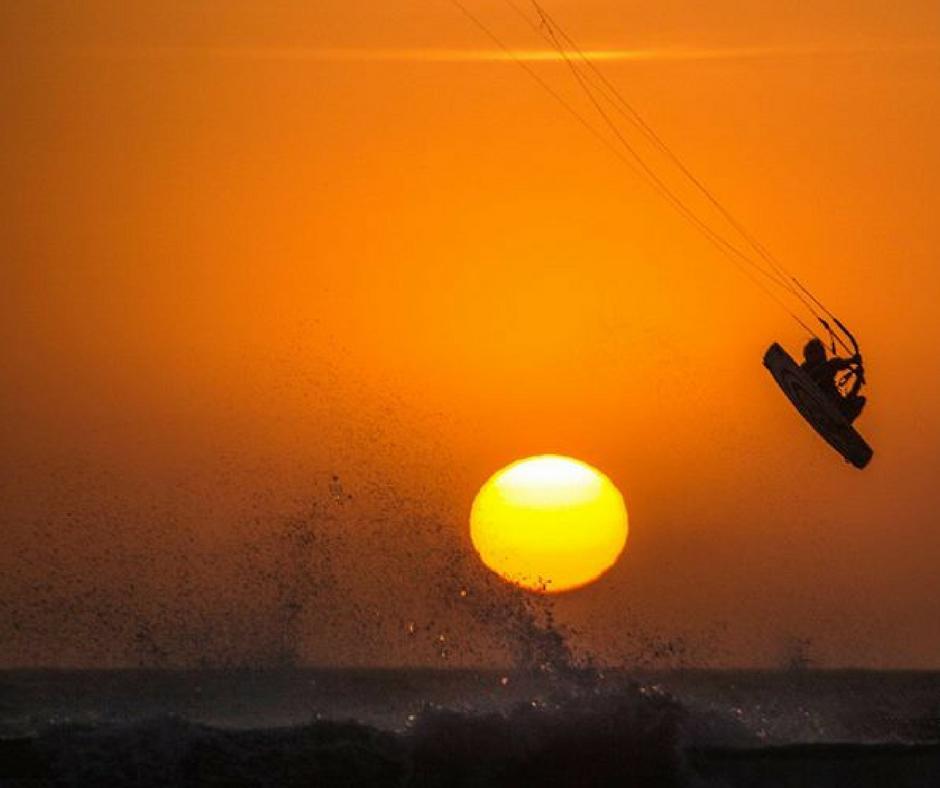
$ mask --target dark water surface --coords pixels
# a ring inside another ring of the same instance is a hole
[[[940,673],[837,671],[685,671],[638,674],[586,671],[528,673],[414,670],[310,670],[280,671],[107,671],[55,672],[11,671],[0,673],[0,788],[27,786],[821,786],[940,786]]]

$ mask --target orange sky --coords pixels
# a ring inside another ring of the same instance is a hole
[[[479,483],[512,459],[544,452],[571,454],[603,469],[623,490],[632,517],[628,553],[600,584],[555,601],[558,618],[581,631],[576,646],[615,661],[646,637],[683,638],[691,659],[714,664],[774,664],[791,638],[811,638],[823,663],[940,667],[940,631],[934,623],[939,561],[940,374],[931,358],[939,320],[940,13],[935,2],[711,3],[553,0],[548,6],[586,48],[648,55],[605,59],[604,68],[656,129],[756,234],[857,330],[868,364],[871,402],[859,425],[877,453],[863,474],[846,467],[790,410],[759,361],[774,339],[796,351],[803,338],[798,327],[512,64],[479,56],[491,43],[446,1],[102,2],[7,5],[0,9],[3,254],[0,332],[3,519],[0,531],[0,662],[58,664],[229,659],[248,631],[259,656],[286,648],[269,612],[293,593],[304,599],[291,648],[299,660],[323,662],[427,661],[435,655],[402,636],[402,621],[448,631],[457,661],[477,658],[475,624],[447,598],[453,586],[483,584],[467,551],[466,514]],[[533,51],[540,44],[498,0],[466,0],[512,46]],[[315,521],[320,556],[298,562],[291,524]],[[561,62],[534,62],[542,76],[579,101]],[[330,494],[334,472],[352,500]]]

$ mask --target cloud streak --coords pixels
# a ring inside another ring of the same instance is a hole
[[[585,50],[583,54],[595,61],[673,61],[724,60],[823,55],[850,55],[855,54],[940,52],[940,43],[892,44],[775,46],[710,48],[684,47]],[[550,49],[525,49],[513,50],[512,54],[499,50],[417,49],[407,50],[324,49],[320,50],[295,50],[293,56],[299,59],[313,59],[327,61],[419,61],[453,63],[476,62],[505,62],[515,59],[527,62],[564,62],[566,58],[577,59],[580,53],[568,50],[563,53]],[[272,50],[268,56],[277,57],[276,51]],[[292,57],[287,52],[280,56]]]
[[[191,47],[92,48],[73,50],[72,54],[97,57],[156,59],[171,57],[208,57],[267,61],[343,63],[501,63],[516,60],[533,63],[563,63],[566,58],[577,59],[581,54],[574,51],[559,52],[549,49],[521,49],[512,51],[433,48],[416,49],[321,48],[295,47]],[[911,42],[899,44],[877,43],[849,45],[814,44],[810,45],[735,47],[677,47],[585,50],[583,54],[597,62],[694,61],[765,59],[791,57],[889,54],[940,54],[940,42]]]

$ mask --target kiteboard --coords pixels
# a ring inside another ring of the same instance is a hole
[[[803,417],[826,442],[842,455],[847,462],[860,469],[865,468],[873,456],[873,451],[838,408],[810,377],[779,344],[774,343],[765,354],[763,362],[785,394]]]

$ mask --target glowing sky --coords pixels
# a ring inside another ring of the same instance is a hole
[[[726,664],[773,664],[790,638],[809,638],[828,664],[940,665],[935,599],[939,576],[940,373],[931,355],[939,335],[940,11],[935,1],[719,2],[556,0],[550,6],[660,133],[766,244],[846,318],[861,338],[871,384],[869,409],[858,424],[877,452],[863,475],[845,466],[792,413],[759,362],[772,340],[796,350],[803,337],[796,326],[444,1],[128,2],[90,0],[71,4],[6,3],[0,11],[3,251],[0,321],[0,512],[0,663],[116,663],[222,654],[259,631],[286,591],[245,576],[290,576],[291,591],[309,600],[291,646],[307,661],[362,662],[379,647],[393,660],[427,660],[414,641],[400,642],[401,620],[442,621],[455,636],[472,626],[441,601],[437,578],[454,574],[449,557],[470,551],[466,520],[473,495],[490,473],[520,457],[552,452],[578,457],[608,473],[630,502],[630,552],[598,584],[558,601],[558,617],[580,628],[584,646],[616,660],[636,630],[685,639],[694,660]],[[572,102],[579,99],[560,63],[500,1],[467,2]],[[329,557],[297,564],[296,518],[327,522]]]

